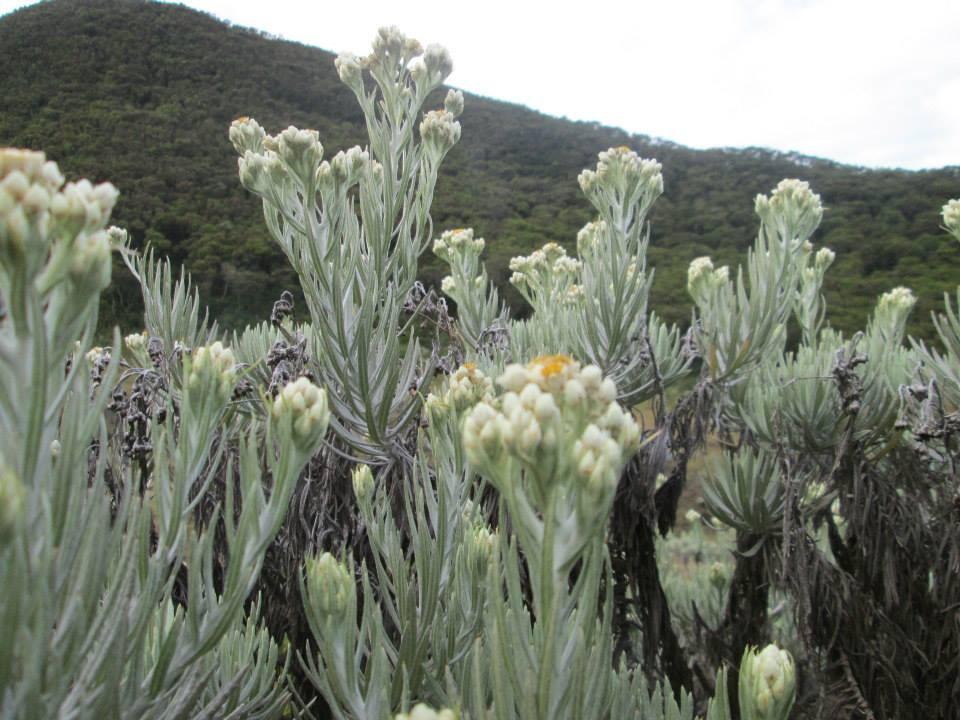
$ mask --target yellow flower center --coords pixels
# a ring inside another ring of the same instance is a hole
[[[573,359],[566,355],[560,354],[554,355],[546,355],[535,358],[527,365],[529,369],[539,368],[543,377],[546,378],[562,373],[566,368],[574,363]]]

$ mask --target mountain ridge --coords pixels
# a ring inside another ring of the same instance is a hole
[[[337,81],[332,53],[226,23],[206,13],[181,6],[130,0],[58,0],[24,8],[0,19],[0,90],[7,101],[0,109],[0,144],[44,149],[69,175],[114,182],[122,192],[115,221],[128,227],[137,243],[149,242],[192,272],[213,312],[231,326],[264,318],[279,292],[298,283],[267,237],[257,200],[242,190],[236,177],[236,157],[225,136],[230,120],[242,114],[256,117],[270,133],[291,124],[318,129],[327,154],[364,141],[362,117],[350,92]],[[923,338],[933,337],[928,311],[941,307],[943,292],[955,290],[960,252],[938,226],[940,205],[960,193],[960,167],[923,170],[868,169],[788,152],[758,148],[700,150],[590,122],[562,120],[530,109],[467,93],[462,139],[442,169],[433,213],[435,233],[452,226],[471,226],[488,240],[488,264],[496,281],[505,286],[508,258],[553,239],[572,249],[577,231],[593,214],[578,188],[575,175],[607,147],[624,144],[663,163],[666,192],[653,208],[650,262],[658,268],[651,301],[661,315],[682,323],[690,321],[684,278],[689,261],[707,253],[720,263],[740,263],[757,229],[752,198],[787,176],[808,180],[829,209],[814,240],[835,249],[839,256],[825,287],[834,326],[847,330],[860,328],[877,295],[895,285],[910,284],[921,298],[909,330]],[[138,296],[132,281],[119,269],[105,303],[105,320],[132,328],[138,321]],[[431,256],[423,257],[424,278],[437,284],[443,267]]]

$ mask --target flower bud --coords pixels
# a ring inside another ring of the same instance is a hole
[[[426,148],[432,152],[437,158],[441,157],[460,140],[461,126],[455,119],[454,115],[446,110],[434,110],[427,113],[420,125],[420,133]]]
[[[335,67],[341,81],[357,94],[363,93],[363,84],[362,73],[363,67],[360,59],[351,53],[342,53],[335,59]]]
[[[888,341],[894,344],[900,344],[905,331],[907,319],[916,302],[916,298],[910,289],[901,286],[881,295],[874,316],[874,325],[884,336]]]
[[[355,602],[355,586],[353,577],[348,567],[326,552],[318,557],[308,558],[306,562],[306,578],[307,600],[325,619],[330,618],[336,620],[344,618]]]
[[[374,485],[374,480],[370,466],[363,464],[358,466],[353,470],[352,477],[353,490],[358,502],[363,503],[369,500],[372,496]]]
[[[455,118],[457,118],[463,113],[464,107],[464,97],[462,92],[458,90],[450,89],[445,96],[444,105],[444,109]]]
[[[231,398],[235,380],[235,360],[231,350],[218,341],[208,346],[202,346],[195,349],[192,355],[187,376],[187,385],[189,389],[198,393],[201,397],[206,394],[211,394],[218,406],[224,405]]]
[[[438,711],[434,710],[425,704],[421,703],[414,706],[409,713],[400,713],[395,716],[394,720],[458,720],[458,714],[452,710],[446,709]]]
[[[942,217],[945,228],[960,241],[960,199],[951,199],[942,207]]]
[[[777,186],[769,198],[758,194],[755,203],[755,210],[765,225],[777,231],[782,242],[806,241],[819,225],[822,218],[823,209],[819,195],[812,192],[808,183],[794,179],[784,179]]]
[[[245,116],[236,119],[232,122],[228,133],[230,142],[241,157],[248,152],[256,154],[263,151],[263,143],[266,133],[256,120]]]
[[[278,156],[307,189],[315,182],[316,172],[322,158],[323,148],[319,141],[319,136],[316,130],[302,130],[291,125],[278,136]]]
[[[5,465],[0,458],[0,548],[10,542],[13,538],[22,513],[25,496],[25,492],[22,482],[13,469]]]
[[[450,75],[453,69],[452,61],[448,51],[442,46],[435,44],[431,44],[426,49],[423,56],[423,60],[428,71],[431,83],[440,84]]]
[[[110,255],[111,248],[107,234],[103,230],[87,234],[80,234],[74,242],[73,253],[70,266],[70,277],[77,286],[90,292],[97,293],[109,285],[111,276],[112,264]]]
[[[325,391],[315,385],[306,378],[302,377],[295,381],[288,383],[275,399],[273,404],[272,413],[274,419],[292,430],[292,437],[295,447],[302,452],[312,454],[320,440],[326,432],[330,415]]]
[[[815,255],[814,260],[814,267],[818,270],[822,272],[831,266],[835,258],[835,254],[831,249],[824,247],[819,250]]]
[[[795,671],[793,659],[789,653],[772,644],[759,651],[751,646],[746,649],[740,666],[739,695],[742,716],[750,720],[786,720],[794,703],[795,695]]]

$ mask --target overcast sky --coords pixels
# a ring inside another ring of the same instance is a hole
[[[960,163],[960,0],[631,0],[591,0],[585,3],[491,0],[422,2],[396,0],[282,1],[197,0],[185,3],[237,24],[333,51],[365,53],[378,25],[393,24],[424,43],[437,42],[448,47],[455,64],[449,83],[470,92],[525,105],[549,114],[594,121],[696,147],[761,146],[873,167],[927,168]],[[31,3],[0,1],[0,13]]]

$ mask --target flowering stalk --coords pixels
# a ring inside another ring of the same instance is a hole
[[[430,111],[417,123],[425,98],[449,75],[452,65],[447,52],[438,46],[423,47],[394,28],[381,28],[369,56],[340,55],[336,64],[341,79],[354,93],[363,110],[370,139],[370,150],[354,148],[325,161],[317,132],[292,128],[269,137],[255,121],[243,117],[232,124],[229,137],[240,154],[240,182],[262,198],[267,226],[300,277],[317,342],[311,353],[324,384],[331,388],[332,427],[340,439],[375,462],[411,461],[400,444],[417,411],[417,394],[412,392],[432,370],[421,365],[418,341],[399,318],[404,301],[416,278],[417,260],[429,243],[430,210],[439,164],[459,138],[463,98],[459,92],[449,91],[443,109]]]

